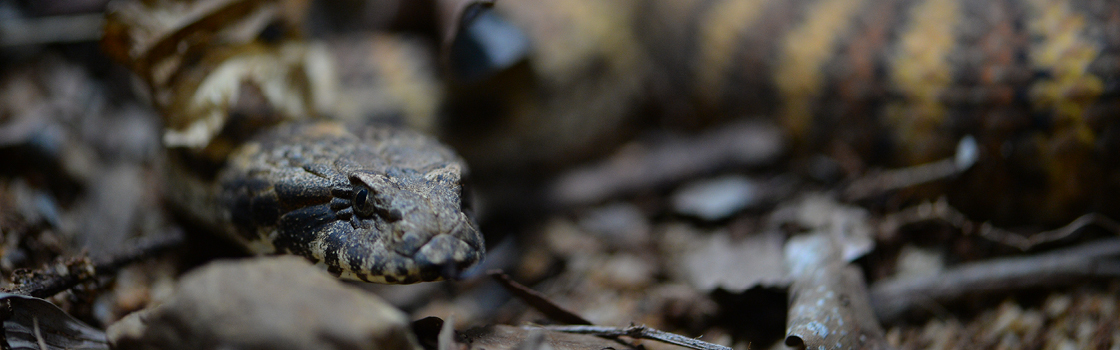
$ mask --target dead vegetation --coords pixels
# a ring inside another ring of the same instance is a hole
[[[0,122],[0,271],[4,349],[261,347],[272,348],[404,349],[771,348],[1025,349],[1112,348],[1119,346],[1120,242],[1112,133],[1120,115],[1092,104],[1099,150],[1087,157],[1081,148],[1052,142],[1037,167],[1068,177],[1069,186],[1019,197],[1006,191],[1022,184],[1054,185],[1053,179],[1016,173],[1023,141],[983,128],[976,137],[911,146],[946,151],[917,162],[874,159],[850,135],[876,136],[881,131],[831,125],[838,136],[814,141],[792,131],[778,112],[749,119],[708,104],[728,96],[665,88],[688,73],[661,49],[681,36],[653,43],[647,21],[675,12],[661,4],[567,0],[537,10],[524,1],[345,1],[346,6],[305,1],[210,1],[88,2],[0,2]],[[476,171],[477,215],[489,244],[486,260],[458,281],[399,286],[342,283],[292,258],[251,257],[166,207],[165,147],[187,147],[219,159],[235,141],[223,130],[226,114],[265,113],[271,118],[338,118],[352,122],[391,122],[435,133],[460,149]],[[492,60],[476,62],[458,55],[468,39]],[[80,35],[109,13],[104,42]],[[1015,157],[992,158],[1000,140]],[[216,72],[234,73],[224,85],[211,81]],[[728,74],[745,74],[746,68],[732,65]]]

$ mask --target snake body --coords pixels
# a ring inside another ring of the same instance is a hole
[[[1120,30],[1120,3],[1113,1],[1048,0],[996,1],[925,0],[821,0],[787,1],[690,0],[686,1],[642,1],[636,27],[658,68],[672,83],[667,96],[686,96],[690,99],[668,99],[705,112],[696,118],[681,118],[680,124],[693,125],[703,120],[755,115],[773,116],[803,153],[823,152],[874,166],[913,166],[953,156],[961,139],[971,135],[978,142],[980,162],[943,188],[930,187],[909,191],[925,198],[945,196],[950,204],[970,217],[1005,225],[1062,225],[1090,211],[1120,218],[1120,162]]]
[[[1091,210],[1117,216],[1118,166],[1117,47],[1117,9],[1113,3],[1060,0],[981,2],[930,0],[868,0],[619,2],[624,11],[603,11],[598,1],[566,0],[558,7],[513,0],[496,3],[495,10],[522,29],[533,45],[526,65],[515,65],[490,84],[461,86],[448,115],[479,117],[441,126],[442,136],[464,154],[480,173],[562,167],[565,157],[577,158],[608,150],[630,134],[628,108],[636,100],[661,100],[664,120],[687,126],[746,115],[772,115],[805,150],[833,149],[855,174],[864,164],[915,165],[950,156],[961,137],[975,136],[981,161],[944,191],[950,202],[970,216],[1000,223],[1056,224]],[[218,158],[226,168],[215,178],[204,178],[171,196],[254,251],[299,253],[343,277],[386,282],[409,282],[433,279],[476,262],[482,253],[477,228],[464,217],[461,192],[462,162],[438,143],[406,132],[359,130],[293,121],[342,114],[323,98],[371,79],[397,75],[346,73],[341,85],[328,82],[323,56],[298,37],[275,39],[226,37],[229,22],[271,2],[233,2],[224,7],[199,10],[207,16],[156,26],[150,13],[193,13],[141,2],[110,15],[105,41],[118,58],[150,83],[174,144],[167,145],[205,153],[225,146],[211,142],[240,103],[239,85],[255,85],[285,125],[247,140],[233,139],[231,156]],[[357,101],[370,102],[373,95],[438,96],[378,87]],[[640,96],[645,82],[664,79],[670,86],[655,96]],[[382,56],[363,53],[339,62],[369,63]],[[415,103],[417,110],[433,110],[437,104]],[[315,130],[314,136],[300,136],[296,130]],[[409,141],[420,147],[418,151],[403,150]]]

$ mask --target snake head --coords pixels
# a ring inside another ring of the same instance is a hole
[[[364,266],[351,261],[349,269],[342,269],[340,277],[391,283],[411,283],[418,277],[420,282],[452,277],[481,259],[483,248],[477,226],[471,218],[464,204],[470,198],[463,198],[462,168],[459,163],[449,163],[430,169],[422,170],[394,167],[375,172],[359,171],[349,174],[351,190],[340,193],[343,200],[335,200],[337,216],[349,216],[350,230],[378,236],[374,246],[384,246],[382,258],[374,259]],[[365,253],[364,248],[350,243],[350,254],[340,252],[340,260],[347,260]],[[345,197],[349,197],[349,208],[345,208]]]
[[[484,252],[483,240],[476,224],[469,214],[468,198],[463,196],[465,165],[449,148],[428,137],[413,132],[389,128],[366,128],[354,133],[341,127],[300,124],[266,134],[233,156],[220,180],[222,202],[229,208],[229,219],[239,241],[259,253],[289,253],[303,256],[326,267],[328,271],[342,278],[382,283],[411,283],[454,278],[481,259]]]

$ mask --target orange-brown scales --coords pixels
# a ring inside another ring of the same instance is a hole
[[[915,0],[690,0],[686,1],[645,1],[638,12],[637,33],[670,83],[672,94],[685,97],[684,119],[690,123],[746,116],[776,116],[804,150],[832,152],[838,147],[854,150],[867,162],[890,166],[913,165],[951,156],[959,139],[970,134],[980,143],[981,161],[946,189],[950,202],[975,218],[1013,224],[1060,224],[1086,212],[1096,211],[1120,218],[1120,7],[1120,2],[1099,0]]]

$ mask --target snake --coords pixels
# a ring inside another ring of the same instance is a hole
[[[212,178],[207,178],[184,155],[169,152],[168,187],[169,204],[190,219],[256,254],[290,254],[303,257],[339,278],[376,283],[403,284],[453,279],[481,260],[485,252],[483,238],[471,212],[469,188],[464,183],[469,172],[463,160],[449,148],[428,135],[396,126],[375,124],[352,126],[333,121],[303,121],[279,124],[259,132],[231,151]]]
[[[351,128],[335,122],[307,122],[281,125],[251,139],[232,153],[209,191],[216,195],[216,222],[221,222],[225,233],[256,254],[286,253],[306,257],[340,278],[381,283],[414,283],[454,277],[481,259],[486,249],[477,225],[469,214],[469,195],[464,199],[466,165],[451,149],[420,133],[390,126],[366,126]]]
[[[448,147],[426,134],[396,126],[375,124],[352,126],[333,121],[307,121],[285,123],[269,128],[246,140],[230,153],[212,179],[205,178],[188,157],[169,152],[168,201],[172,208],[209,230],[217,232],[254,254],[290,254],[303,257],[339,278],[373,283],[404,284],[454,279],[481,260],[485,253],[484,241],[473,215],[465,162]]]
[[[1116,5],[1107,2],[1093,5],[1067,0],[1041,0],[986,3],[934,0],[689,1],[673,2],[639,1],[607,11],[599,1],[565,0],[546,7],[531,1],[498,1],[495,10],[522,30],[532,44],[525,65],[515,65],[500,79],[459,89],[464,96],[450,99],[449,114],[480,117],[441,126],[452,131],[441,135],[482,174],[512,168],[539,170],[579,161],[616,147],[632,133],[633,101],[652,100],[668,126],[694,128],[741,116],[772,116],[798,148],[795,157],[822,151],[835,154],[853,174],[868,165],[911,166],[938,160],[950,155],[961,138],[976,137],[981,161],[946,187],[919,191],[921,196],[946,196],[951,204],[972,217],[1004,224],[1056,225],[1088,211],[1117,216],[1117,161],[1120,140],[1117,113],[1117,35],[1101,28],[1116,28]],[[476,224],[457,222],[465,211],[462,183],[445,180],[466,175],[466,165],[445,146],[424,136],[406,136],[419,146],[426,162],[388,162],[398,150],[382,151],[379,158],[363,153],[408,132],[299,122],[238,142],[218,177],[171,191],[173,199],[254,252],[300,254],[344,278],[394,283],[422,281],[451,276],[477,261],[483,254]],[[146,20],[121,21],[120,30],[105,30],[117,57],[153,85],[153,96],[175,134],[189,143],[195,125],[213,125],[207,113],[196,112],[182,91],[207,91],[192,77],[223,71],[215,62],[248,62],[241,69],[280,58],[285,82],[307,82],[277,95],[294,96],[314,89],[317,77],[294,52],[274,43],[231,44],[219,40],[198,44],[223,32],[206,26],[247,12],[259,2],[232,3],[191,25],[152,29],[145,37]],[[273,99],[273,106],[298,120],[309,119],[316,97],[304,94],[303,98]],[[172,74],[159,74],[162,61],[191,63]],[[663,79],[669,86],[649,97],[641,87]],[[297,136],[298,130],[318,130],[316,138]],[[365,81],[368,75],[349,73],[349,80]],[[151,18],[142,6],[134,18]],[[256,51],[290,53],[271,57]],[[436,193],[460,195],[436,198]]]
[[[275,1],[232,1],[212,8],[199,3],[161,4],[121,1],[108,10],[102,48],[112,58],[125,65],[147,83],[152,101],[163,117],[166,170],[165,202],[176,214],[203,230],[212,231],[255,254],[288,254],[300,256],[342,279],[379,283],[400,284],[456,279],[481,260],[485,253],[484,239],[473,217],[466,179],[469,171],[464,160],[436,138],[401,123],[348,118],[346,105],[399,107],[378,99],[386,94],[376,86],[387,70],[367,64],[369,55],[391,55],[404,46],[401,41],[365,37],[336,44],[351,51],[351,59],[328,53],[322,42],[305,42],[289,25],[265,21],[237,21],[255,16],[278,20]],[[334,74],[334,66],[348,63],[371,71],[349,71],[344,78]],[[404,102],[403,111],[428,110],[414,103]],[[393,72],[408,71],[406,64],[391,67]]]
[[[263,130],[234,148],[211,179],[201,175],[186,156],[168,153],[168,205],[203,228],[215,232],[255,255],[287,254],[303,257],[339,278],[386,284],[409,284],[457,278],[485,256],[486,247],[472,211],[472,196],[467,185],[468,169],[464,161],[447,146],[423,133],[396,126],[376,125],[348,126],[337,121],[291,121]]]

